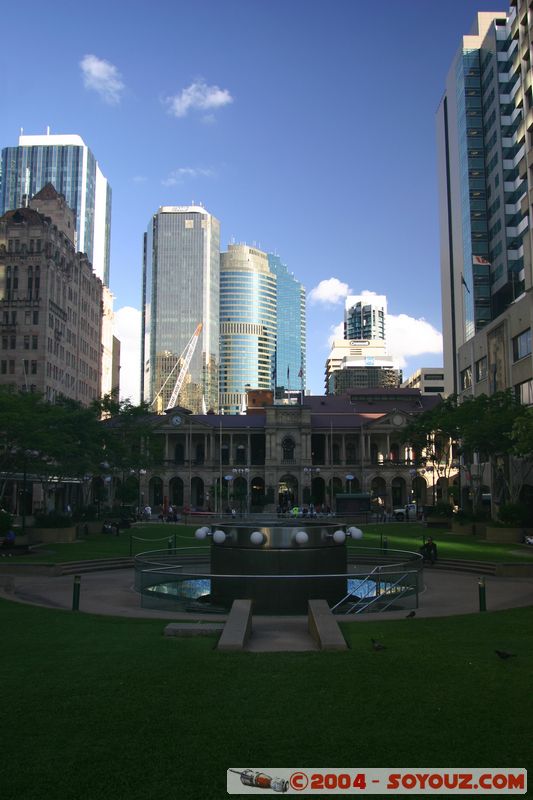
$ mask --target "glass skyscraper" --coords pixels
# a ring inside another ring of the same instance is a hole
[[[368,296],[363,295],[359,296],[347,296],[345,303],[345,318],[344,322],[345,332],[344,338],[356,340],[386,340],[386,326],[387,304],[386,296],[382,295]]]
[[[160,208],[151,220],[144,239],[142,318],[142,338],[141,397],[159,411],[166,409],[183,362],[186,347],[200,322],[203,327],[182,388],[176,403],[196,413],[211,409],[218,411],[220,228],[219,221],[200,206],[171,206]]]
[[[276,318],[277,342],[273,375],[273,388],[283,387],[287,390],[304,390],[306,386],[306,312],[305,305],[306,295],[304,286],[289,271],[278,255],[268,254],[268,262],[270,270],[277,277]]]
[[[244,244],[230,245],[227,252],[221,254],[220,289],[220,405],[225,414],[239,413],[245,404],[247,386],[254,389],[271,389],[276,346],[276,276],[269,268],[269,259],[264,252]]]
[[[94,156],[79,135],[55,135],[47,134],[34,136],[20,135],[18,147],[7,147],[2,150],[0,180],[0,217],[7,211],[26,206],[31,198],[47,184],[51,183],[58,192],[64,195],[67,203],[76,214],[76,247],[78,251],[86,253],[96,275],[108,286],[109,276],[111,211],[111,189]]]

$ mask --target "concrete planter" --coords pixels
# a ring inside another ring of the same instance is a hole
[[[73,526],[65,528],[32,528],[29,533],[31,543],[43,542],[44,543],[68,543],[76,541],[76,526]]]
[[[425,521],[428,528],[450,529],[451,523],[449,519],[445,517],[437,516],[428,516]]]
[[[452,532],[456,534],[463,535],[473,535],[475,531],[474,530],[474,523],[460,523],[456,521],[452,521],[451,528]]]
[[[80,522],[76,525],[78,532],[78,538],[81,538],[86,535],[96,534],[102,532],[103,520],[93,520],[95,521],[84,522]]]
[[[500,527],[487,525],[486,530],[486,542],[506,543],[519,542],[522,540],[523,532],[523,528],[505,527]]]

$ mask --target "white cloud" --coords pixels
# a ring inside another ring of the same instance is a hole
[[[309,293],[308,297],[310,304],[321,303],[335,305],[344,300],[346,296],[352,292],[348,284],[341,281],[334,277],[329,279],[320,281],[318,285],[313,288]]]
[[[213,170],[204,168],[181,167],[170,172],[168,176],[160,182],[165,186],[173,186],[183,184],[186,178],[211,177],[215,174]]]
[[[136,184],[142,184],[146,182],[147,181],[147,177],[142,175],[136,175],[132,177],[132,182]]]
[[[387,315],[386,330],[388,353],[396,359],[400,368],[405,367],[407,359],[424,354],[441,354],[443,350],[442,334],[423,318],[414,318],[405,314],[398,315]]]
[[[209,111],[220,108],[233,102],[233,98],[228,89],[222,89],[215,85],[209,87],[203,79],[198,79],[189,86],[176,95],[165,98],[164,102],[168,109],[168,113],[178,118],[185,117],[190,110]],[[210,114],[203,118],[207,121],[212,121]]]
[[[121,342],[121,353],[120,360],[121,364],[120,377],[120,399],[129,398],[134,404],[138,404],[140,399],[140,353],[141,331],[141,311],[132,307],[126,306],[115,311],[114,320],[114,334]]]
[[[328,338],[328,344],[331,349],[334,341],[340,339],[344,339],[344,324],[345,323],[341,322],[336,325],[330,326],[330,335]]]
[[[120,101],[121,97],[121,93],[125,87],[121,75],[116,67],[111,63],[92,54],[88,54],[83,57],[80,63],[85,88],[95,90],[105,102],[111,105],[117,105]]]

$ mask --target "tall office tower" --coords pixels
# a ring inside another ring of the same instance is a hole
[[[386,343],[386,330],[387,298],[383,295],[366,294],[347,297],[345,303],[344,326],[344,339],[334,341],[325,369],[325,394],[341,394],[352,388],[389,387],[398,387],[403,376],[392,357],[388,355]]]
[[[74,210],[76,218],[76,248],[87,255],[95,273],[105,285],[109,285],[110,231],[111,223],[111,189],[90,149],[79,135],[20,135],[18,147],[5,147],[2,151],[0,190],[0,216],[7,211],[26,206],[31,198],[50,182],[58,193],[63,194],[69,207]]]
[[[347,297],[345,303],[344,338],[348,340],[386,340],[386,325],[387,303],[386,296],[380,295],[367,296],[363,295]]]
[[[276,315],[277,319],[277,344],[276,349],[273,388],[282,387],[288,391],[305,390],[306,384],[306,294],[305,287],[301,284],[281,261],[280,256],[268,254],[268,262],[270,271],[276,275],[277,283]]]
[[[218,410],[220,223],[200,205],[160,207],[151,219],[144,240],[141,357],[141,397],[159,411],[168,408],[179,375],[183,383],[175,403],[200,414],[205,409]],[[200,323],[202,328],[189,364],[186,369],[187,346]]]
[[[276,276],[269,268],[269,260],[266,253],[244,244],[229,245],[227,252],[221,254],[220,279],[220,408],[225,414],[239,413],[246,405],[246,387],[253,389],[270,389],[272,384],[272,374],[276,348]]]
[[[73,399],[87,405],[99,397],[101,361],[100,350],[102,319],[102,282],[93,272],[90,261],[74,247],[75,216],[64,200],[51,185],[46,185],[26,207],[6,212],[0,219],[0,320],[1,326],[0,385],[10,385],[22,391],[40,392],[51,402],[59,396]],[[36,211],[45,202],[46,214]]]
[[[31,136],[20,134],[18,146],[4,148],[1,155],[0,176],[0,215],[7,211],[28,205],[30,198],[38,193],[41,205],[37,210],[46,215],[46,198],[41,195],[41,189],[48,184],[52,184],[56,191],[64,196],[67,204],[75,212],[75,249],[86,254],[95,274],[100,278],[105,286],[109,286],[110,261],[111,189],[90,149],[79,135],[55,135],[48,134]],[[103,296],[105,324],[102,329],[101,354],[102,358],[100,394],[107,394],[117,389],[111,376],[118,373],[118,365],[113,364],[113,296],[108,289]]]
[[[452,63],[437,117],[439,169],[441,248],[441,266],[445,383],[445,393],[487,394],[512,387],[523,403],[533,404],[533,370],[531,339],[533,312],[532,248],[529,216],[532,206],[533,172],[533,109],[531,64],[533,29],[533,11],[524,0],[512,5],[508,13],[479,13],[470,34],[464,37]]]

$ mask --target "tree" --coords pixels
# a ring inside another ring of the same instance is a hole
[[[492,482],[498,502],[518,497],[523,481],[519,479],[512,456],[518,454],[516,442],[521,421],[529,412],[519,402],[510,390],[487,396],[468,397],[459,402],[457,396],[451,396],[434,408],[418,416],[405,430],[405,438],[440,475],[458,466],[465,472],[472,490],[474,511],[479,511],[481,504],[481,491],[486,464],[490,465]],[[460,464],[451,456],[460,456]]]
[[[93,407],[97,413],[104,417],[102,424],[103,446],[99,473],[115,477],[118,487],[114,495],[123,503],[131,502],[138,497],[140,473],[151,469],[163,461],[163,437],[157,434],[157,430],[165,420],[165,417],[151,412],[149,405],[143,402],[134,406],[129,400],[119,401],[115,395],[107,395],[101,400],[96,402]]]
[[[519,474],[519,479],[514,481],[516,486],[520,486],[520,491],[533,469],[533,408],[527,408],[515,421],[513,426],[512,435],[513,442],[512,453],[515,457],[512,461],[515,469],[515,472]],[[517,500],[521,492],[515,493]]]
[[[490,464],[493,494],[496,503],[500,504],[507,501],[516,502],[520,493],[523,483],[516,461],[512,456],[516,454],[515,445],[515,426],[527,413],[526,407],[522,406],[510,389],[488,396],[484,394],[474,398],[467,398],[458,407],[458,423],[461,433],[461,450],[465,462],[475,454],[477,464]],[[476,510],[479,506],[481,497],[477,496],[474,506]]]
[[[435,486],[437,478],[444,478],[449,479],[456,466],[454,458],[460,437],[457,412],[457,400],[456,396],[451,396],[436,406],[416,416],[405,428],[402,438],[404,442],[410,444],[415,453],[415,460],[417,464],[431,468]]]
[[[82,480],[84,476],[92,471],[100,453],[102,445],[98,418],[93,409],[87,408],[72,400],[60,399],[54,404],[49,403],[39,394],[19,392],[4,388],[0,392],[0,502],[4,494],[8,481],[21,475],[30,477],[33,482],[36,478],[42,484],[45,497],[52,488],[58,487],[66,478]]]

